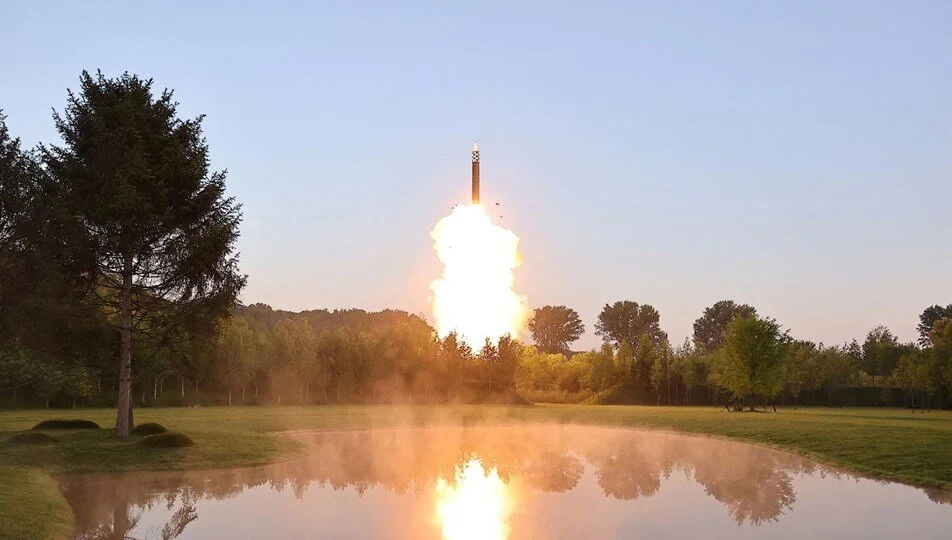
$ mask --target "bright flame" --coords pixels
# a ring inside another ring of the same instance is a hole
[[[509,520],[512,510],[512,499],[494,467],[486,472],[478,459],[474,457],[463,466],[455,470],[455,486],[449,483],[441,477],[437,480],[436,491],[437,496],[436,513],[442,525],[442,536],[444,540],[503,540],[509,537]]]
[[[443,338],[455,331],[473,350],[480,351],[487,339],[496,344],[504,334],[516,338],[526,323],[528,310],[525,296],[519,295],[513,289],[514,280],[513,271],[521,263],[518,251],[518,237],[511,231],[494,224],[480,205],[456,206],[450,215],[440,220],[431,232],[437,254],[444,266],[443,277],[431,283],[433,311],[438,335]]]

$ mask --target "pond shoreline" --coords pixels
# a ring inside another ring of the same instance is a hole
[[[147,450],[113,438],[109,431],[57,433],[61,442],[43,447],[0,445],[0,465],[9,472],[0,476],[0,502],[15,496],[24,478],[30,478],[31,496],[17,498],[23,512],[0,511],[0,538],[18,538],[16,531],[32,532],[27,538],[63,538],[63,531],[72,529],[72,515],[63,516],[64,501],[49,476],[63,473],[216,469],[265,465],[307,455],[307,449],[287,435],[309,431],[515,423],[536,424],[560,423],[651,430],[745,442],[798,455],[854,474],[925,488],[952,489],[952,461],[946,451],[952,447],[952,413],[944,411],[914,416],[907,411],[891,409],[783,409],[777,413],[756,414],[729,413],[710,407],[665,407],[542,405],[535,407],[458,406],[424,406],[408,407],[374,406],[259,407],[172,409],[137,409],[139,421],[154,421],[193,437],[197,447],[177,449]],[[48,418],[87,418],[109,426],[115,414],[111,409],[55,411],[45,410],[0,412],[0,436],[3,440]],[[47,528],[30,529],[36,522],[47,523]]]

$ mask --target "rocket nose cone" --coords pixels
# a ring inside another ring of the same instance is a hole
[[[479,144],[474,142],[473,149],[474,152],[478,152],[479,150],[478,145]]]

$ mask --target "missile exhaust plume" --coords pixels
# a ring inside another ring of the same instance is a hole
[[[511,231],[494,224],[481,205],[475,203],[468,206],[456,206],[449,215],[441,219],[430,233],[436,253],[443,266],[443,276],[430,284],[431,300],[437,333],[441,339],[454,332],[475,351],[481,350],[487,340],[495,345],[502,336],[520,337],[528,318],[527,298],[514,290],[514,271],[521,263],[518,247],[519,238]],[[473,199],[478,201],[478,146],[473,147]]]

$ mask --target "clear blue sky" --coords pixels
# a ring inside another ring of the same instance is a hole
[[[304,2],[298,3],[104,2],[40,3],[7,0],[0,7],[0,102],[11,130],[28,144],[55,139],[49,108],[61,109],[83,68],[116,75],[127,69],[174,89],[184,115],[207,114],[205,125],[215,167],[229,169],[229,190],[245,205],[240,248],[243,271],[251,276],[242,300],[286,309],[395,307],[429,316],[427,284],[440,273],[427,233],[437,220],[468,195],[469,151],[475,139],[481,144],[484,200],[501,203],[502,223],[520,235],[525,259],[516,281],[533,306],[562,303],[578,310],[589,328],[603,304],[625,298],[654,305],[673,340],[682,340],[703,308],[724,297],[752,304],[802,337],[833,343],[864,335],[874,324],[886,324],[903,339],[913,339],[917,315],[928,304],[952,302],[952,5],[946,1],[648,2]],[[581,346],[597,343],[590,331]]]

